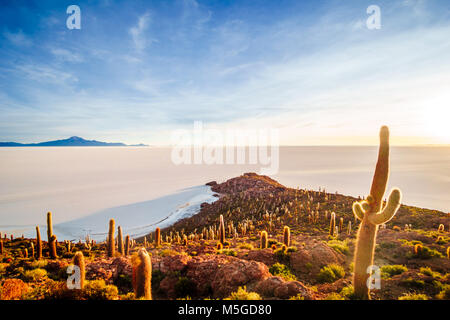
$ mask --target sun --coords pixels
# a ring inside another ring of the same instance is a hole
[[[421,118],[419,121],[423,123],[424,135],[429,137],[436,141],[436,143],[445,144],[450,144],[450,93],[441,93],[443,94],[436,95],[426,101],[421,107],[421,112],[419,113]]]

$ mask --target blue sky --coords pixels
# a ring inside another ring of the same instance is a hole
[[[188,0],[166,1],[2,1],[0,5],[0,141],[34,142],[64,138],[75,135],[90,139],[131,143],[168,144],[172,130],[192,127],[194,121],[203,121],[205,127],[224,129],[250,127],[280,129],[281,144],[297,145],[314,144],[375,144],[379,125],[390,125],[394,144],[450,143],[450,130],[447,123],[450,116],[450,4],[447,0],[331,1],[202,1]],[[381,8],[381,30],[370,30],[366,27],[367,7],[374,4]],[[81,30],[68,30],[66,8],[74,3],[81,8]]]

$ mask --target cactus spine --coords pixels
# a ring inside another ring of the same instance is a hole
[[[335,234],[335,214],[333,211],[331,214],[330,222],[329,235],[332,236]]]
[[[266,231],[262,231],[261,233],[260,242],[261,249],[266,249],[268,246],[268,235]]]
[[[118,251],[122,256],[124,253],[124,245],[123,240],[122,229],[119,225],[118,230]]]
[[[386,205],[383,209],[383,197],[385,192],[389,174],[389,129],[384,125],[380,131],[380,142],[378,158],[369,197],[363,201],[354,203],[352,208],[355,215],[361,222],[358,232],[357,241],[355,248],[354,273],[353,282],[355,296],[360,299],[369,299],[369,289],[367,284],[368,276],[367,270],[369,266],[373,265],[373,260],[377,229],[379,225],[386,223],[392,219],[400,206],[401,197],[401,193],[399,189],[393,189],[390,194]]]
[[[82,289],[84,288],[85,276],[85,262],[83,253],[81,251],[77,251],[75,254],[73,261],[73,264],[79,267],[80,271],[80,289]]]
[[[52,221],[52,214],[53,213],[49,212],[47,214],[47,228],[48,244],[49,248],[50,256],[52,259],[56,259],[57,257],[56,244],[57,237],[53,234]]]
[[[151,286],[152,266],[150,257],[147,252],[145,248],[141,248],[138,253],[138,255],[134,262],[133,267],[133,284],[135,296],[137,298],[145,297],[143,298],[147,300],[152,300],[151,290]]]
[[[283,232],[283,240],[284,240],[283,242],[286,247],[289,247],[290,243],[290,228],[287,226],[285,226]]]
[[[42,243],[41,238],[40,231],[38,226],[36,226],[36,245],[37,255],[36,257],[39,261],[42,257]]]
[[[107,242],[108,253],[108,257],[113,257],[115,254],[115,242],[114,237],[115,225],[115,221],[114,219],[110,219],[109,224],[108,243]]]
[[[160,229],[158,226],[155,231],[155,244],[158,248],[161,244],[161,234]]]
[[[225,240],[225,231],[224,220],[223,215],[220,215],[219,233],[219,240],[222,245],[224,244]]]

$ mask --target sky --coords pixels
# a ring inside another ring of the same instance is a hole
[[[178,129],[192,129],[195,121],[201,121],[204,127],[226,131],[241,128],[277,129],[281,145],[376,145],[379,126],[390,126],[392,145],[450,144],[450,2],[446,0],[394,0],[302,1],[294,0],[240,1],[194,0],[152,1],[2,0],[0,4],[0,141],[37,142],[79,136],[100,141],[166,145],[171,143],[171,134]],[[78,5],[81,13],[81,29],[68,29],[66,23],[70,15],[66,11],[69,5]],[[377,4],[381,14],[381,29],[369,29],[367,7]]]

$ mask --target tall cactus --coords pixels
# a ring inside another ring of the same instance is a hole
[[[261,233],[260,240],[260,245],[261,249],[265,249],[268,248],[268,235],[266,231],[262,231]]]
[[[130,248],[130,237],[131,236],[127,235],[125,241],[125,247],[124,252],[125,256],[128,256]]]
[[[161,244],[161,232],[159,227],[157,227],[155,231],[155,244],[158,248]]]
[[[53,234],[52,221],[52,214],[53,213],[49,212],[47,214],[47,229],[48,243],[50,256],[52,259],[56,259],[57,257],[56,244],[57,237]]]
[[[77,251],[74,256],[73,260],[73,264],[79,267],[80,271],[80,289],[82,289],[84,288],[85,276],[85,262],[83,254],[81,251]]]
[[[39,227],[40,226],[36,226],[36,257],[39,261],[42,257],[42,242]]]
[[[223,215],[220,215],[219,224],[219,240],[222,245],[225,243],[225,231],[224,220]]]
[[[138,253],[138,255],[133,262],[133,284],[135,296],[137,298],[143,298],[147,300],[152,300],[151,288],[152,266],[150,257],[145,248],[141,248]]]
[[[353,283],[355,296],[360,299],[370,299],[367,281],[369,276],[367,268],[373,264],[374,249],[376,242],[376,234],[379,225],[386,223],[393,218],[400,206],[401,198],[401,190],[394,188],[390,194],[386,205],[383,209],[383,197],[385,192],[389,174],[389,127],[383,126],[380,131],[380,142],[378,158],[370,192],[366,200],[353,203],[353,211],[355,215],[361,222],[358,232],[355,250],[354,272]]]
[[[31,242],[30,246],[31,254],[31,258],[33,258],[34,260],[35,254],[35,248],[33,242]]]
[[[335,220],[335,214],[333,211],[331,214],[330,223],[329,234],[330,236],[334,236],[335,234],[335,225],[336,227]]]
[[[0,255],[3,255],[4,254],[4,250],[3,241],[0,236]]]
[[[124,247],[123,238],[122,229],[120,225],[118,228],[118,251],[122,256],[124,253]]]
[[[108,240],[107,245],[108,252],[108,257],[114,257],[115,253],[115,241],[114,237],[115,225],[115,221],[114,219],[110,219],[109,224]]]
[[[289,247],[290,245],[290,228],[287,226],[285,226],[283,232],[283,242],[286,247]]]

